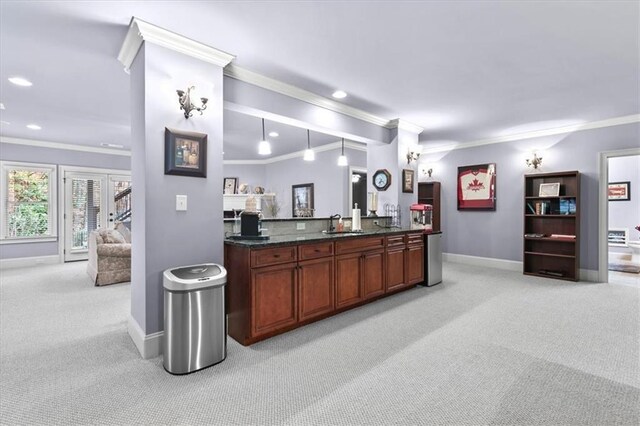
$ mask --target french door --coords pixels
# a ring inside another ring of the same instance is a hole
[[[65,196],[64,204],[64,261],[86,260],[88,256],[88,238],[91,231],[101,228],[113,228],[115,222],[131,220],[131,180],[129,175],[121,175],[100,173],[65,171],[63,180]]]

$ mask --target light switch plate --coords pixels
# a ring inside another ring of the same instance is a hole
[[[176,195],[176,211],[187,211],[187,196],[185,195]]]
[[[296,225],[296,229],[299,230],[305,230],[306,228],[306,224],[303,222],[297,222]]]

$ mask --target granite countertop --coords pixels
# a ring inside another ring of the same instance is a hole
[[[223,241],[227,244],[251,248],[257,248],[280,245],[293,245],[307,242],[336,240],[348,238],[358,238],[370,236],[390,235],[409,232],[422,232],[419,230],[413,230],[409,228],[379,228],[381,229],[367,230],[357,233],[335,234],[315,233],[282,235],[272,236],[266,240],[239,240],[227,238]]]

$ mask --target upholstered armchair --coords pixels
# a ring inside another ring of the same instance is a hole
[[[118,225],[115,230],[100,229],[91,232],[89,236],[88,246],[89,258],[87,271],[93,283],[98,286],[130,281],[131,277],[131,244],[130,235],[127,229],[120,228],[122,233],[118,231],[118,227],[125,225]]]

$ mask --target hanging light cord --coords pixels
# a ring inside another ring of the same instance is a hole
[[[265,127],[264,118],[262,118],[262,140],[264,141],[266,140],[265,133]]]
[[[307,133],[308,145],[308,149],[312,149],[310,147],[310,134],[309,129],[307,129]]]
[[[344,155],[344,138],[342,138],[342,148],[341,153],[343,157]]]

